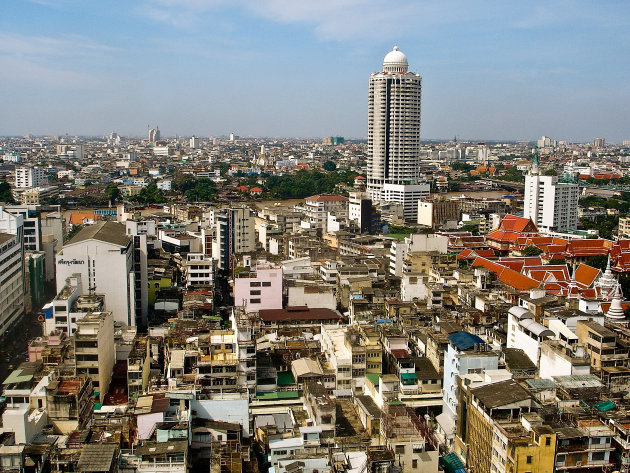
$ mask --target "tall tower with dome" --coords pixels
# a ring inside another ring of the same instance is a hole
[[[396,46],[385,56],[381,72],[371,74],[369,82],[368,142],[367,190],[373,200],[388,200],[385,194],[403,190],[413,201],[419,192],[417,188],[420,156],[421,104],[421,76],[409,71],[407,56]],[[388,189],[387,184],[395,186]],[[413,204],[417,206],[417,198]],[[403,188],[399,186],[413,186]]]

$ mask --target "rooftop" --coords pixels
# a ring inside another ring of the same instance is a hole
[[[117,222],[103,222],[87,226],[80,230],[71,240],[67,242],[65,246],[82,242],[88,240],[93,239],[125,247],[129,244],[131,237],[125,234],[126,229],[125,225]]]

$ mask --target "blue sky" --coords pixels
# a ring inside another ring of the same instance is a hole
[[[15,0],[3,1],[0,16],[0,135],[37,134],[105,135],[112,130],[124,135],[145,135],[147,125],[158,125],[165,135],[215,136],[232,132],[242,136],[315,137],[335,134],[360,138],[366,136],[368,74],[380,70],[383,57],[396,43],[407,56],[412,70],[423,75],[422,137],[426,139],[452,138],[471,139],[533,139],[545,134],[557,139],[585,141],[599,135],[612,142],[630,138],[630,1],[492,1],[316,0]]]

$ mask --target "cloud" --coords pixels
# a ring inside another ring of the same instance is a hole
[[[59,37],[43,36],[31,36],[5,32],[0,32],[0,54],[23,56],[67,56],[71,57],[84,56],[96,56],[108,52],[114,51],[116,48],[94,42],[81,35],[60,35]]]

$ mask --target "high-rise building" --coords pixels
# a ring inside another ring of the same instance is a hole
[[[23,316],[25,308],[25,280],[23,234],[23,217],[5,211],[0,205],[0,334],[5,332]]]
[[[159,127],[157,127],[148,131],[148,138],[150,143],[154,143],[160,140],[160,136],[161,138]]]
[[[199,138],[193,135],[190,139],[189,144],[189,145],[191,149],[197,149],[199,146]]]
[[[384,58],[382,72],[373,73],[370,77],[369,86],[368,147],[367,189],[373,201],[390,200],[382,193],[385,185],[405,186],[418,184],[420,152],[421,110],[421,76],[408,71],[407,57],[396,46]],[[417,213],[417,201],[410,203],[405,218],[413,218]],[[418,191],[414,188],[409,188],[412,194]],[[403,203],[412,199],[400,199]]]
[[[128,235],[124,224],[113,222],[101,222],[96,224],[86,226],[70,239],[56,255],[56,274],[57,290],[60,291],[66,284],[67,278],[79,275],[82,282],[82,295],[97,293],[105,294],[105,304],[107,309],[111,311],[115,322],[119,322],[125,325],[146,325],[142,318],[144,310],[139,313],[136,312],[136,299],[143,300],[143,276],[136,276],[146,270],[146,253],[133,245],[138,240],[143,241],[138,235]],[[143,301],[149,301],[146,296]]]
[[[605,139],[600,137],[594,139],[593,144],[594,148],[604,148],[605,146]]]
[[[15,182],[14,187],[20,189],[37,187],[48,184],[46,175],[44,170],[40,168],[23,166],[15,168]]]
[[[559,182],[557,176],[539,176],[539,166],[537,152],[529,174],[525,177],[524,210],[524,217],[532,220],[540,231],[547,232],[566,232],[577,228],[578,216],[579,187],[576,183]]]
[[[233,269],[235,255],[253,252],[256,250],[255,227],[255,216],[252,210],[245,206],[238,208],[224,209],[215,215],[216,232],[212,255],[217,262],[217,268],[223,271],[227,271]]]

